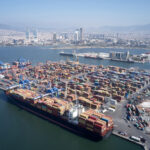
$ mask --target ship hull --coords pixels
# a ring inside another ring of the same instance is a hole
[[[19,100],[14,96],[12,95],[8,95],[6,94],[9,99],[12,103],[25,110],[36,115],[37,116],[46,120],[63,128],[67,130],[83,137],[85,137],[91,140],[95,141],[99,141],[103,139],[107,138],[111,135],[112,131],[111,129],[105,136],[101,136],[100,134],[97,134],[93,132],[89,131],[84,128],[82,128],[79,126],[75,124],[73,124],[64,119],[60,117],[49,114],[49,113],[39,109],[27,103],[23,102]]]
[[[115,59],[111,59],[111,61],[116,61],[121,62],[134,63],[134,61],[128,60]]]
[[[74,55],[70,53],[60,53],[60,55],[65,56],[69,56],[73,57]]]

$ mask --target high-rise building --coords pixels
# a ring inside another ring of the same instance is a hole
[[[83,41],[83,29],[81,27],[80,29],[76,29],[74,33],[74,40],[77,44],[78,43]]]
[[[126,59],[129,59],[130,55],[129,51],[127,51],[126,54]]]
[[[53,41],[56,42],[57,38],[57,36],[55,32],[53,35]]]
[[[63,37],[64,39],[68,39],[68,34],[67,33],[63,33]]]
[[[28,29],[26,32],[26,39],[29,40],[30,40],[30,31]]]
[[[79,31],[80,31],[80,35],[79,38],[81,39],[79,39],[81,43],[83,39],[83,29],[81,27]]]
[[[38,35],[37,30],[34,30],[33,33],[34,39],[37,39],[38,37]]]
[[[38,34],[37,30],[33,30],[32,32],[33,34],[33,38],[34,42],[38,42]]]
[[[80,36],[79,29],[76,29],[74,33],[74,40],[75,42],[79,42],[80,38]]]

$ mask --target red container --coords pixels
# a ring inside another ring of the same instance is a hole
[[[94,127],[95,128],[100,128],[101,130],[102,126],[103,125],[98,124],[95,124]]]
[[[89,116],[90,119],[97,120],[97,118],[93,116]]]
[[[94,124],[95,120],[89,118],[89,119],[86,120],[87,123]]]
[[[104,126],[104,124],[100,122],[97,122],[96,120],[95,125]]]

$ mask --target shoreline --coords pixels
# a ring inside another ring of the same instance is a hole
[[[90,49],[97,49],[95,48],[100,49],[122,49],[137,50],[145,50],[150,51],[150,48],[141,48],[135,47],[137,48],[127,47],[100,47],[102,46],[94,47],[95,46],[91,47],[87,46],[86,48],[86,46],[84,47],[80,46],[82,47],[78,46],[77,47],[71,46],[73,47],[52,47],[47,49],[61,50],[70,50],[75,49],[75,50]]]
[[[66,46],[60,47],[48,47],[52,45],[14,45],[10,46],[6,45],[0,45],[0,49],[2,47],[42,47],[40,48],[46,49],[45,47],[47,47],[47,49],[53,50],[74,50],[72,49],[76,50],[89,49],[121,49],[125,50],[125,49],[129,50],[127,49],[132,50],[143,50],[150,51],[150,48],[146,48],[134,47],[136,48],[132,47],[113,47],[105,46],[107,47],[99,46],[68,46],[64,47]]]

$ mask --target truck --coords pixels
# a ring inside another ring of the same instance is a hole
[[[135,136],[130,136],[130,140],[131,139],[137,142],[140,142],[140,138]]]

